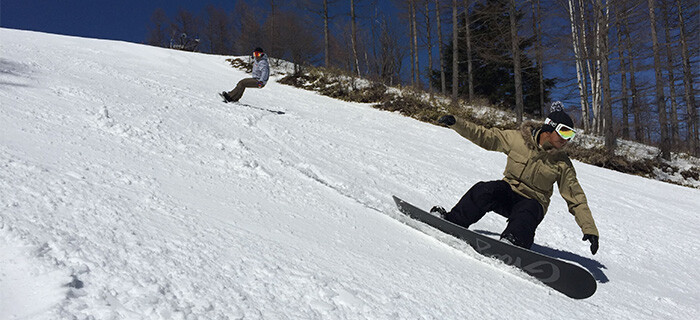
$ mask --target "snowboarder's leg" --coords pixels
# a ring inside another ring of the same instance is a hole
[[[247,78],[240,80],[237,85],[236,88],[229,92],[228,95],[230,97],[231,101],[238,101],[242,96],[245,90],[245,88],[257,88],[258,86],[258,80],[253,78]]]
[[[501,236],[505,238],[513,237],[515,241],[515,245],[529,249],[534,242],[535,230],[544,217],[543,209],[539,202],[535,200],[522,197],[518,195],[516,195],[522,199],[513,205],[509,218],[508,216],[508,224]]]
[[[501,179],[496,181],[480,182],[474,185],[445,216],[445,219],[456,224],[467,227],[481,219],[487,211],[492,211],[500,212],[508,211],[511,201],[511,195],[513,192],[509,184]]]
[[[228,92],[228,96],[230,100],[231,101],[235,102],[239,100],[242,96],[245,89],[245,87],[241,84],[243,80],[240,80],[237,85],[232,91]]]

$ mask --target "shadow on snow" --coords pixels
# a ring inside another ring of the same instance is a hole
[[[530,250],[538,253],[559,259],[577,263],[588,270],[598,282],[603,283],[609,282],[609,279],[602,270],[607,267],[596,260],[579,255],[571,252],[540,245],[534,243]],[[489,236],[495,236],[499,238],[500,234],[484,230],[472,230],[478,233]]]

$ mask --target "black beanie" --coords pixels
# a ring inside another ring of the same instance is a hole
[[[572,128],[574,127],[574,123],[572,119],[564,110],[564,105],[559,101],[554,101],[550,107],[550,113],[546,118],[557,124],[563,124]],[[542,131],[546,132],[550,132],[554,131],[554,125],[546,124],[542,127]]]
[[[253,52],[264,52],[262,48],[260,47],[256,47]]]

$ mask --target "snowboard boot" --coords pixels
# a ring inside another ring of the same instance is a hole
[[[226,91],[223,91],[223,92],[219,94],[224,98],[225,102],[234,102],[234,101],[229,95]]]
[[[431,208],[430,213],[434,214],[437,213],[437,214],[440,218],[445,219],[447,212],[443,207],[437,206],[435,206]]]
[[[509,232],[510,233],[505,233],[501,234],[500,240],[504,242],[508,242],[516,246],[522,246],[520,245],[519,245],[517,240],[513,234]]]

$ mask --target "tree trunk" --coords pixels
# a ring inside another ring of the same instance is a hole
[[[416,8],[416,4],[415,0],[412,0],[411,12],[412,26],[412,32],[413,36],[412,43],[413,46],[415,74],[414,73],[416,87],[420,89],[421,87],[419,62],[418,45],[417,23]]]
[[[626,16],[623,15],[624,8],[619,8],[616,12],[617,21],[616,23],[618,46],[618,52],[620,60],[620,72],[622,115],[622,139],[629,139],[629,91],[627,87],[627,70],[625,54],[625,48],[623,40],[623,25],[626,25]]]
[[[411,84],[414,88],[416,85],[416,74],[418,71],[415,66],[416,66],[415,61],[417,55],[415,53],[415,47],[413,42],[415,29],[414,26],[414,15],[412,14],[414,5],[416,0],[409,0],[408,4],[409,4],[408,12],[409,26],[409,39],[410,43],[409,46],[410,50],[411,66]]]
[[[592,86],[591,84],[592,93],[593,127],[594,133],[598,135],[604,134],[604,122],[602,108],[602,85],[601,81],[602,73],[601,59],[602,51],[600,39],[601,39],[601,17],[598,13],[602,10],[601,5],[599,0],[596,0],[593,8],[594,12],[593,16],[595,20],[593,23],[595,29],[593,41],[594,51],[594,70],[596,71],[589,74],[592,78],[595,75],[591,80]]]
[[[278,53],[276,49],[277,42],[275,30],[276,30],[275,19],[276,15],[275,8],[275,4],[274,0],[271,0],[270,3],[271,3],[270,26],[271,26],[270,31],[270,46],[268,54],[272,55],[273,56],[277,56]]]
[[[351,12],[351,41],[354,61],[355,63],[355,70],[358,77],[361,76],[359,64],[358,52],[357,47],[357,35],[356,20],[355,11],[354,0],[350,0]]]
[[[533,18],[533,31],[535,38],[535,57],[536,69],[538,74],[539,94],[539,102],[542,114],[542,117],[546,115],[545,97],[544,90],[543,65],[542,41],[541,16],[541,11],[540,0],[532,0],[531,2]]]
[[[474,95],[473,65],[472,64],[471,27],[469,9],[471,5],[470,0],[464,0],[464,4],[465,10],[464,14],[465,16],[465,38],[467,54],[467,66],[468,88],[468,101],[471,101],[475,98]]]
[[[323,7],[324,30],[324,59],[325,67],[330,67],[330,50],[329,27],[328,4],[328,0],[323,0],[323,4],[324,8]]]
[[[644,127],[642,123],[642,110],[640,100],[640,93],[636,83],[636,77],[635,56],[633,55],[632,40],[628,19],[623,20],[624,27],[623,29],[625,37],[625,47],[629,55],[628,59],[630,80],[630,90],[632,98],[632,103],[631,110],[634,117],[633,126],[635,140],[640,142],[644,141],[645,134],[644,133]]]
[[[579,19],[580,41],[581,48],[580,53],[585,63],[585,71],[584,73],[588,75],[590,82],[590,105],[588,101],[588,96],[586,96],[586,117],[585,127],[596,135],[600,132],[597,123],[598,123],[597,119],[599,115],[598,109],[600,81],[598,81],[599,77],[598,66],[591,67],[591,56],[597,56],[597,48],[594,48],[594,54],[591,55],[587,41],[586,30],[587,26],[584,12],[586,7],[583,0],[579,0]],[[590,122],[592,118],[593,123]]]
[[[602,0],[597,0],[597,13],[598,17],[599,31],[597,40],[599,44],[600,51],[601,77],[602,110],[603,128],[605,139],[605,146],[608,156],[614,156],[616,140],[613,128],[613,117],[612,108],[609,69],[609,65],[608,56],[609,52],[608,47],[608,32],[609,26],[608,22],[609,16],[609,4],[607,1],[605,6],[602,5]]]
[[[584,124],[585,129],[594,133],[596,129],[594,123],[591,123],[592,118],[595,121],[598,98],[596,92],[597,86],[596,79],[593,75],[594,73],[591,67],[591,56],[587,41],[586,32],[585,6],[583,0],[578,0],[578,26],[580,34],[579,37],[579,43],[581,46],[578,53],[581,55],[581,67],[585,76],[587,76],[590,82],[586,88],[586,89],[590,88],[591,89],[586,91],[586,109],[585,113],[586,117],[586,121]],[[583,81],[585,85],[586,83],[585,77]],[[589,100],[589,91],[590,91],[590,103]]]
[[[584,67],[584,58],[582,50],[584,47],[583,41],[580,30],[584,27],[579,20],[578,10],[582,10],[578,5],[577,0],[569,0],[569,15],[572,33],[572,45],[576,62],[577,80],[581,104],[582,122],[584,131],[588,132],[590,128],[589,124],[590,114],[589,116],[588,95],[588,90],[586,80],[586,70]]]
[[[443,42],[441,24],[441,15],[440,0],[435,0],[436,12],[437,25],[438,39],[438,45],[440,69],[441,94],[446,95],[446,83],[445,66],[443,54]]]
[[[667,70],[669,81],[669,98],[671,106],[670,125],[671,143],[675,146],[679,145],[680,141],[678,117],[678,106],[676,100],[676,93],[674,69],[675,67],[672,50],[670,24],[670,19],[668,7],[662,4],[661,8],[663,16],[664,31],[665,41],[666,39]]]
[[[424,15],[426,30],[426,37],[428,56],[428,63],[427,78],[429,82],[432,77],[431,77],[433,70],[432,44],[431,29],[430,10],[429,5],[429,1],[424,1],[424,8],[425,10]],[[432,100],[434,95],[434,91],[432,90],[432,86],[429,85],[428,88],[430,99]]]
[[[523,101],[522,74],[520,56],[520,50],[517,24],[516,19],[516,0],[510,0],[510,7],[509,12],[510,22],[511,38],[514,67],[514,76],[516,99],[516,119],[517,123],[522,123],[523,119],[524,104]]]
[[[662,157],[667,160],[670,160],[670,143],[667,120],[666,109],[661,66],[661,61],[659,45],[656,29],[655,0],[648,0],[649,12],[654,60],[654,64],[656,88],[656,101],[658,112],[660,127],[660,136],[661,142],[660,147]]]
[[[686,105],[688,120],[688,140],[690,143],[691,149],[695,156],[700,156],[700,139],[698,127],[700,124],[700,120],[698,117],[697,106],[695,100],[692,72],[690,63],[688,46],[682,7],[681,0],[676,0],[678,12],[679,27],[680,33],[679,35],[681,47],[681,53],[683,69],[684,94]]]
[[[457,0],[453,0],[452,11],[453,31],[452,60],[452,94],[453,104],[457,105],[458,91],[459,86],[458,79],[458,30],[457,7]]]

